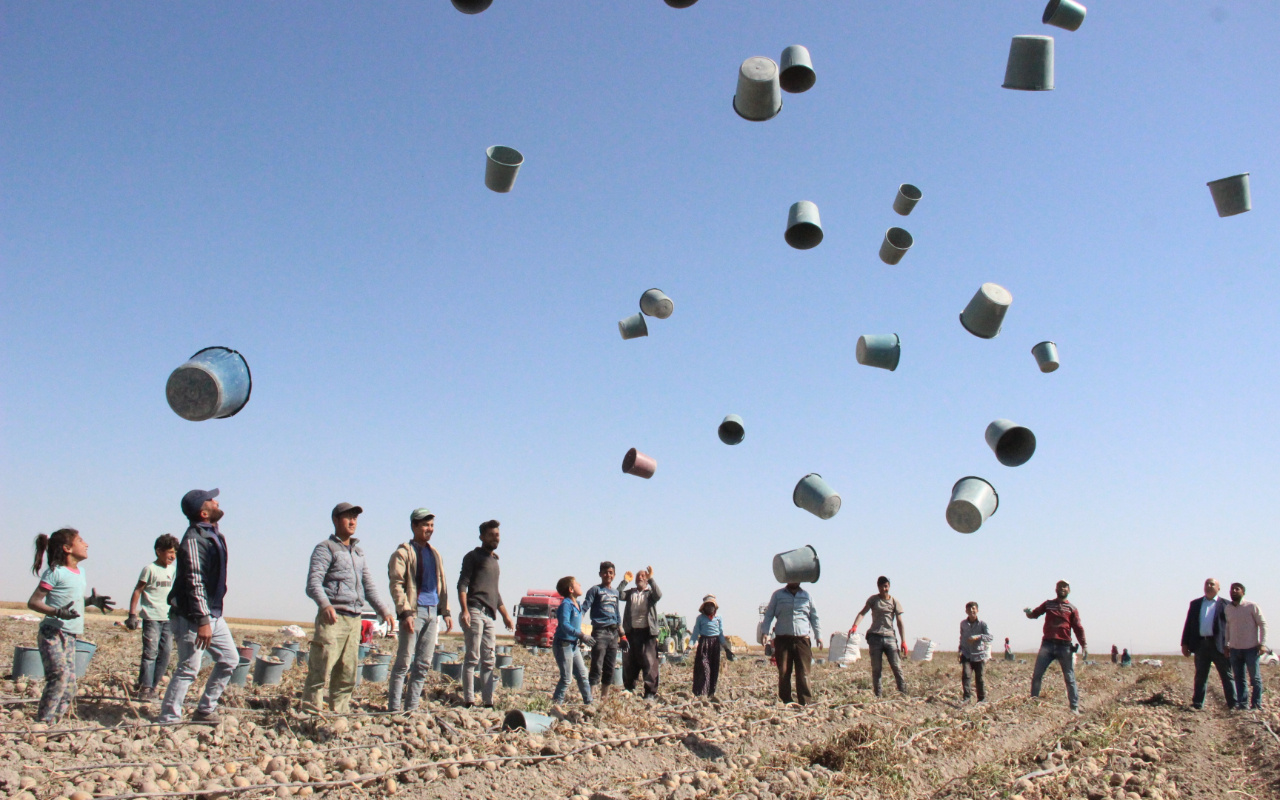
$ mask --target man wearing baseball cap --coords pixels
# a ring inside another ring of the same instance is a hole
[[[443,619],[447,633],[452,629],[442,557],[430,541],[433,535],[435,515],[428,508],[419,508],[410,513],[412,539],[398,547],[389,561],[388,569],[392,599],[399,622],[398,650],[388,687],[388,710],[394,712],[402,710],[405,679],[409,675],[408,697],[403,709],[410,712],[418,709],[426,676],[431,667],[437,638],[439,620]]]
[[[390,626],[394,624],[391,608],[377,587],[362,550],[354,536],[361,507],[344,502],[335,506],[331,513],[335,533],[314,548],[310,561],[307,583],[307,594],[319,607],[310,652],[307,676],[302,701],[304,711],[320,714],[323,710],[322,698],[327,680],[329,684],[329,707],[335,713],[344,714],[349,712],[350,697],[354,689],[361,632],[361,615],[366,598]]]
[[[164,723],[181,722],[183,701],[200,668],[206,649],[214,659],[214,664],[193,718],[194,722],[216,725],[221,721],[216,712],[217,703],[240,659],[234,639],[223,617],[223,602],[227,587],[226,577],[228,558],[226,541],[217,524],[224,514],[216,499],[220,490],[190,490],[181,500],[181,509],[190,523],[179,545],[174,581],[168,598],[173,635],[178,647],[179,662],[165,694],[158,721]]]

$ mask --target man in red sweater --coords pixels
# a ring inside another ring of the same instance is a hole
[[[1088,654],[1085,634],[1078,610],[1066,600],[1070,592],[1070,584],[1063,579],[1056,583],[1056,598],[1043,603],[1035,609],[1023,609],[1029,619],[1045,616],[1042,642],[1034,668],[1031,687],[1031,697],[1039,697],[1043,676],[1050,663],[1056,660],[1060,665],[1063,672],[1071,711],[1075,714],[1080,714],[1078,690],[1074,674],[1071,637],[1073,631],[1082,651],[1083,658],[1087,659]]]

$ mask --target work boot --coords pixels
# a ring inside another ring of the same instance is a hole
[[[154,700],[156,695],[154,687],[142,687],[137,694],[137,700],[141,702],[150,702]]]
[[[197,712],[192,716],[192,722],[197,724],[216,725],[221,724],[221,719],[215,711],[205,712]]]

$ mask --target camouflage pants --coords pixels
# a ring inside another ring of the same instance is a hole
[[[46,684],[38,708],[38,718],[40,722],[53,723],[68,712],[77,690],[77,680],[75,670],[76,636],[55,628],[41,627],[38,634],[37,641],[46,679]]]

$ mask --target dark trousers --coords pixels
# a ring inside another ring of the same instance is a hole
[[[1228,657],[1217,649],[1212,637],[1204,637],[1194,655],[1195,672],[1192,704],[1200,708],[1204,703],[1207,690],[1210,666],[1216,667],[1220,677],[1227,708],[1232,708],[1235,704],[1235,695]]]
[[[899,647],[896,637],[873,634],[868,634],[866,638],[868,645],[871,662],[873,692],[877,697],[881,696],[881,683],[883,664],[882,659],[887,660],[894,675],[895,681],[899,692],[906,694],[907,690],[903,673],[900,662]]]
[[[657,649],[657,638],[645,630],[633,630],[628,633],[629,648],[624,659],[623,680],[626,691],[634,691],[637,678],[643,671],[645,696],[656,695],[659,681],[659,665]]]
[[[139,678],[139,688],[156,688],[167,671],[170,664],[173,641],[172,631],[168,619],[162,621],[158,620],[142,620],[142,653]]]
[[[715,637],[705,636],[699,639],[694,660],[693,687],[693,695],[715,695],[720,668],[721,648],[719,639]]]
[[[619,635],[617,628],[607,629],[600,627],[593,627],[592,634],[595,643],[591,646],[590,657],[589,682],[592,687],[598,686],[609,687],[613,682],[613,674],[617,658]]]
[[[807,704],[812,698],[808,681],[808,672],[812,657],[810,639],[807,637],[780,635],[775,637],[774,642],[779,678],[779,696],[782,701],[788,703],[792,702],[792,692],[791,683],[793,670],[795,675],[796,700],[803,705]]]
[[[984,676],[985,661],[971,661],[962,657],[962,681],[963,697],[966,701],[970,699],[974,683],[976,683],[977,698],[980,702],[986,699]]]

